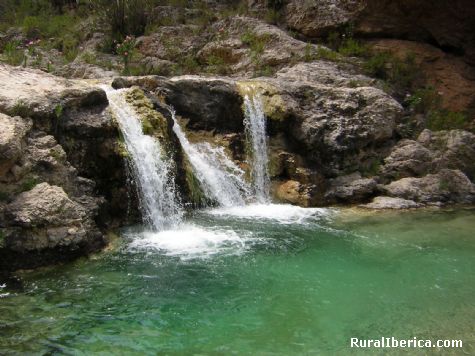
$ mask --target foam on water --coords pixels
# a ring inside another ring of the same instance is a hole
[[[213,209],[205,212],[211,215],[216,216],[233,217],[243,219],[255,219],[272,220],[283,224],[302,223],[307,220],[319,217],[329,216],[333,210],[321,208],[304,208],[297,206],[285,204],[253,204],[242,207],[236,207]]]
[[[135,236],[131,236],[133,239],[128,248],[134,250],[150,250],[159,252],[169,256],[176,256],[182,259],[207,258],[219,255],[237,255],[245,252],[248,248],[246,242],[253,240],[252,236],[239,236],[234,230],[216,229],[206,229],[201,227],[190,225],[185,225],[177,229],[158,232],[143,232]]]

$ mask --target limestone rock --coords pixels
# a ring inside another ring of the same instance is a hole
[[[377,185],[376,179],[370,178],[362,178],[359,173],[350,175],[339,177],[330,181],[331,187],[324,195],[328,203],[351,203],[364,201],[374,195]]]
[[[315,196],[314,192],[315,186],[303,184],[297,181],[289,180],[277,186],[276,196],[279,200],[283,202],[302,206],[306,207],[315,205],[315,200],[314,202]]]
[[[433,153],[419,142],[411,140],[400,140],[392,150],[389,156],[385,158],[382,170],[382,174],[387,177],[395,178],[414,177],[420,177],[430,172],[432,167]]]
[[[69,199],[69,198],[62,188],[55,186],[51,186],[47,183],[42,183],[37,185],[31,190],[20,194],[7,208],[7,213],[12,222],[15,226],[30,227],[59,226],[64,226],[74,224],[80,224],[82,219],[86,218],[86,213],[82,207],[78,204]]]
[[[436,174],[429,174],[421,178],[404,178],[393,182],[383,187],[386,194],[395,197],[411,200],[422,203],[471,203],[475,202],[475,185],[461,171],[444,169]]]
[[[6,174],[6,173],[16,162],[20,158],[23,151],[23,142],[25,134],[31,129],[31,122],[24,120],[19,117],[11,117],[0,113],[0,177]]]
[[[415,202],[411,200],[409,200],[398,198],[383,196],[378,196],[373,199],[371,203],[360,205],[360,207],[370,209],[377,209],[375,210],[384,209],[410,209],[422,207],[423,205]]]
[[[455,52],[465,53],[465,57],[468,62],[475,63],[475,49],[474,45],[475,25],[471,19],[475,16],[475,10],[471,0],[440,1],[436,2],[428,0],[338,0],[313,1],[289,0],[285,8],[285,13],[288,25],[307,36],[314,37],[321,37],[336,29],[351,23],[354,31],[357,35],[406,39],[423,42],[436,43],[439,47],[448,48]]]

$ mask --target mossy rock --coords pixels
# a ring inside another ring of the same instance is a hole
[[[141,120],[144,134],[150,135],[156,137],[163,144],[171,148],[171,128],[167,119],[164,115],[154,109],[153,104],[150,99],[146,97],[143,91],[137,87],[133,87],[125,93],[125,97],[128,103],[132,105],[139,116]]]
[[[258,94],[261,95],[264,112],[267,118],[272,120],[281,121],[285,119],[285,115],[287,110],[286,105],[278,89],[274,86],[268,83],[261,81],[241,81],[237,83],[238,90],[242,97],[247,96],[252,97]]]

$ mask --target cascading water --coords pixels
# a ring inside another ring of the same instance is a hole
[[[260,203],[269,203],[269,197],[270,181],[267,168],[268,164],[267,144],[266,133],[266,120],[262,104],[261,96],[257,95],[251,96],[245,95],[244,101],[245,113],[245,117],[244,121],[246,133],[250,146],[251,156],[249,160],[251,168],[251,176],[256,200]]]
[[[190,143],[176,119],[174,110],[170,109],[174,123],[173,129],[180,142],[182,148],[187,156],[192,167],[195,175],[199,181],[203,190],[206,195],[214,200],[221,206],[225,207],[240,206],[244,205],[251,195],[251,188],[244,179],[244,171],[228,158],[223,147],[213,147],[207,142],[195,144]]]
[[[130,156],[129,163],[132,177],[137,187],[144,222],[153,230],[158,231],[178,226],[183,216],[183,210],[177,195],[173,174],[173,162],[168,158],[157,140],[151,136],[144,134],[140,118],[135,111],[126,101],[124,95],[125,89],[117,90],[107,87],[103,87],[107,95],[110,107],[119,123],[127,150]]]

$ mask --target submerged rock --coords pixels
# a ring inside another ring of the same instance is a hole
[[[363,208],[379,210],[380,209],[410,209],[422,207],[423,205],[410,200],[399,198],[390,197],[384,196],[378,196],[373,199],[371,203],[361,205],[359,206]]]

